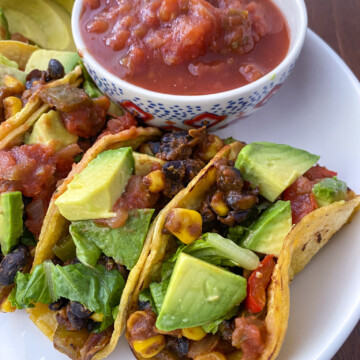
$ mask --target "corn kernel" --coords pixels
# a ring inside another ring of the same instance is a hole
[[[217,136],[213,134],[209,134],[206,141],[202,144],[200,144],[200,148],[198,152],[198,154],[201,159],[206,162],[210,161],[217,153],[219,151],[224,147],[224,144],[222,140]]]
[[[157,193],[165,189],[165,177],[164,173],[160,170],[155,170],[146,175],[143,180],[145,184],[149,186],[149,191],[153,193]]]
[[[3,100],[5,116],[5,119],[8,119],[13,116],[17,113],[22,109],[22,104],[21,99],[18,98],[13,96],[9,96],[11,97],[8,97]]]
[[[3,301],[3,303],[2,303],[0,308],[1,312],[14,312],[16,309],[16,307],[13,307],[10,301],[10,300],[6,299],[8,300]]]
[[[227,360],[225,356],[219,352],[211,352],[209,353],[203,354],[196,356],[194,360]]]
[[[93,321],[98,322],[102,322],[104,317],[104,315],[100,313],[93,313],[90,317]]]
[[[236,351],[232,353],[227,355],[227,360],[241,360],[242,358],[242,351],[238,350],[239,351]]]
[[[206,336],[206,332],[204,330],[201,326],[196,326],[198,327],[187,328],[181,329],[182,335],[190,340],[193,340],[198,341],[202,339]]]
[[[230,210],[226,203],[224,202],[223,198],[223,194],[220,192],[216,192],[212,198],[211,201],[210,205],[216,214],[222,217],[227,215],[228,214]]]
[[[169,213],[166,220],[165,226],[167,230],[168,230],[182,242],[186,244],[189,244],[197,239],[201,235],[202,231],[202,218],[199,212],[192,210],[180,208],[173,208]]]
[[[3,80],[6,87],[12,90],[14,93],[19,94],[23,93],[26,89],[25,85],[19,80],[14,77],[9,75],[5,75]]]
[[[164,349],[165,347],[165,337],[162,335],[156,335],[156,336],[149,338],[145,340],[135,340],[133,343],[133,347],[135,351],[145,358],[150,358],[154,356]]]

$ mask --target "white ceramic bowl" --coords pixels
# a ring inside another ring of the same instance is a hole
[[[80,17],[83,0],[75,0],[72,16],[72,28],[75,44],[84,61],[85,66],[101,91],[132,113],[145,124],[160,127],[164,129],[181,129],[198,128],[205,125],[212,130],[221,129],[233,122],[248,116],[266,103],[276,92],[285,81],[291,72],[302,48],[304,42],[307,26],[307,14],[304,0],[273,0],[284,15],[288,23],[290,32],[290,44],[288,52],[285,58],[276,68],[260,79],[242,87],[220,93],[205,95],[185,96],[164,94],[144,89],[129,83],[115,76],[98,63],[86,48],[79,29]]]

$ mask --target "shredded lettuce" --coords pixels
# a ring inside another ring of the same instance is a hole
[[[157,313],[157,311],[155,303],[153,298],[149,289],[144,289],[140,292],[139,297],[139,301],[145,303],[149,302],[153,311],[156,313]]]
[[[90,220],[86,220],[73,222],[70,226],[70,232],[76,246],[76,254],[78,259],[84,264],[88,266],[95,266],[102,252],[108,257],[112,257],[116,262],[125,266],[129,271],[134,267],[141,253],[148,231],[154,210],[152,209],[139,209],[131,211],[125,225],[115,229],[99,226]]]
[[[20,308],[32,307],[34,303],[50,304],[62,297],[79,302],[92,311],[103,314],[107,321],[108,327],[110,316],[113,322],[112,314],[113,308],[119,304],[125,282],[120,273],[116,270],[108,271],[103,265],[98,265],[93,268],[88,267],[80,263],[72,265],[63,266],[55,265],[50,261],[47,261],[37,266],[32,274],[25,274],[18,272],[15,281],[16,286],[13,290],[10,297],[13,306]]]
[[[230,310],[227,314],[222,317],[202,326],[202,327],[206,333],[210,333],[215,334],[218,330],[219,326],[224,320],[228,320],[237,315],[239,310],[239,307],[234,307],[234,308]]]

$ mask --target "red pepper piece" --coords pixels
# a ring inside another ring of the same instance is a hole
[[[257,269],[253,271],[248,280],[247,287],[247,296],[245,302],[246,309],[253,313],[257,313],[263,310],[266,303],[266,289],[271,279],[272,272],[275,266],[275,262],[272,255],[267,255],[262,261]]]

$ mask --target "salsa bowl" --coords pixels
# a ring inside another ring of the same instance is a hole
[[[307,14],[304,0],[289,1],[285,0],[272,0],[282,13],[288,24],[289,38],[289,49],[284,59],[271,71],[259,79],[246,85],[231,90],[204,95],[175,95],[162,93],[145,89],[130,83],[116,76],[99,63],[90,52],[85,43],[80,30],[80,20],[82,12],[83,0],[75,0],[72,16],[72,28],[75,44],[86,68],[98,87],[113,101],[117,103],[130,112],[143,124],[159,127],[165,130],[198,128],[204,126],[212,130],[221,129],[238,120],[249,116],[266,103],[280,88],[292,71],[303,46],[307,27]]]

